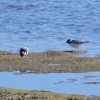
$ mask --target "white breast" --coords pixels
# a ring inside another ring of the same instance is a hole
[[[69,45],[74,48],[78,48],[83,44],[74,43],[70,43]]]

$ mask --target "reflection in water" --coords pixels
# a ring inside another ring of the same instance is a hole
[[[32,71],[27,71],[29,72],[0,72],[0,86],[5,87],[18,89],[35,90],[42,90],[56,92],[60,93],[73,94],[80,94],[88,96],[93,95],[99,95],[100,97],[100,73],[98,72],[79,73],[57,73],[41,74],[35,74],[30,72]],[[96,77],[93,77],[94,76]]]
[[[63,51],[66,52],[73,53],[74,56],[79,57],[87,57],[87,55],[88,51],[83,50],[85,51],[81,50],[76,50],[78,51],[72,50],[74,51],[70,50],[68,51]]]

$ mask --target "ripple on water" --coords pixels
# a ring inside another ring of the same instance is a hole
[[[25,46],[29,46],[31,50],[31,52],[42,52],[48,50],[59,50],[63,51],[74,50],[69,45],[65,43],[67,39],[71,38],[72,39],[89,40],[90,43],[82,46],[80,49],[84,51],[89,51],[82,56],[89,56],[93,57],[99,54],[100,54],[100,45],[99,41],[100,39],[99,20],[100,13],[99,12],[99,5],[100,1],[92,0],[93,1],[86,0],[66,1],[62,0],[64,1],[57,0],[59,1],[54,0],[48,1],[44,0],[38,1],[30,0],[26,1],[14,0],[15,1],[0,0],[1,5],[3,6],[0,6],[0,20],[1,24],[0,33],[1,31],[0,38],[1,45],[0,46],[0,50],[5,50],[13,52],[18,52],[20,47]]]

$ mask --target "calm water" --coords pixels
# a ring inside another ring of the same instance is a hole
[[[20,47],[25,46],[29,46],[31,50],[31,52],[39,52],[49,50],[59,50],[63,51],[68,50],[74,50],[69,45],[65,43],[67,39],[71,38],[72,39],[76,39],[87,40],[91,42],[88,44],[83,45],[80,49],[84,51],[89,51],[83,55],[86,56],[96,56],[100,54],[100,26],[100,1],[98,0],[37,0],[10,0],[10,2],[7,0],[0,0],[0,5],[1,3],[0,10],[0,50],[4,50],[14,52],[18,52]]]
[[[98,84],[83,84],[86,82],[100,82],[100,72],[96,72],[80,73],[59,73],[43,74],[21,74],[20,76],[19,72],[0,72],[0,86],[11,88],[19,89],[34,90],[43,90],[55,92],[60,93],[75,94],[79,94],[88,96],[97,95],[95,96],[100,96],[100,83]]]
[[[98,0],[9,0],[0,0],[0,50],[4,50],[12,52],[18,52],[20,47],[25,46],[29,46],[32,53],[33,52],[40,52],[48,50],[58,50],[65,51],[74,50],[69,45],[65,43],[67,39],[71,38],[72,39],[88,40],[90,43],[83,45],[80,49],[87,52],[84,53],[83,56],[90,56],[94,57],[95,56],[100,55],[100,1]],[[53,74],[31,74],[15,75],[12,73],[0,72],[0,86],[22,89],[46,90],[61,93],[82,94],[90,96],[91,95],[100,95],[100,85],[98,84],[84,84],[85,81],[100,81],[100,74],[95,72],[96,73],[85,73],[75,74],[71,73]],[[90,75],[95,75],[98,77],[92,78],[84,78],[84,76],[89,74]],[[70,78],[71,79],[75,79],[78,81],[71,82]]]

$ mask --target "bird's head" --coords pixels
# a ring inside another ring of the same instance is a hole
[[[65,42],[69,44],[71,41],[71,39],[69,39]]]

